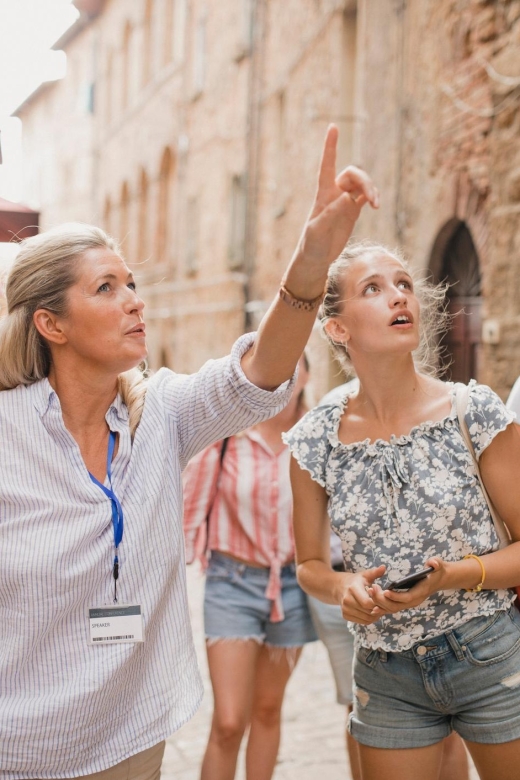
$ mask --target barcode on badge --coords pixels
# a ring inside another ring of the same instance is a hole
[[[95,637],[91,640],[94,642],[99,641],[110,641],[130,639],[134,639],[136,635],[121,635],[119,636],[99,637]]]

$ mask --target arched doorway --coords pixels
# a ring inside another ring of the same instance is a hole
[[[472,378],[477,378],[479,373],[482,321],[481,279],[479,257],[470,232],[465,222],[455,219],[446,224],[438,235],[432,253],[430,269],[434,282],[443,281],[449,283],[448,296],[448,309],[453,318],[451,328],[442,340],[444,366],[446,378],[456,382],[467,382]]]

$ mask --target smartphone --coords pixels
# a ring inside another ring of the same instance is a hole
[[[425,578],[429,574],[434,571],[434,567],[428,567],[411,575],[409,575],[399,580],[391,582],[386,587],[387,590],[407,590],[413,587],[416,583]]]

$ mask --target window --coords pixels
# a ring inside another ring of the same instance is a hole
[[[105,109],[107,125],[111,122],[113,114],[113,105],[112,107],[113,96],[112,92],[113,86],[113,54],[110,50],[108,54],[107,59],[105,79],[105,94],[106,102]]]
[[[203,91],[205,83],[206,67],[206,20],[202,19],[197,23],[194,40],[193,80],[193,86],[195,97]]]
[[[233,176],[231,187],[231,217],[230,232],[229,255],[229,266],[231,270],[238,270],[244,267],[245,259],[246,219],[247,205],[247,183],[245,174]]]
[[[357,43],[357,16],[355,6],[354,10],[343,12],[341,38],[341,63],[339,87],[340,91],[340,105],[338,113],[339,136],[337,165],[339,170],[351,163],[354,158],[354,140],[358,132],[358,121],[356,115],[356,102],[355,97],[356,81]]]
[[[281,217],[285,213],[287,196],[286,167],[286,101],[285,92],[281,92],[276,96],[275,113],[276,151],[275,168],[275,176],[274,178],[276,187],[275,192],[275,217]]]
[[[112,205],[110,197],[107,196],[105,201],[104,214],[104,228],[106,232],[110,235],[112,232]]]
[[[199,233],[200,229],[199,216],[199,205],[197,197],[189,198],[187,206],[186,237],[185,271],[188,276],[195,275],[198,269]]]
[[[253,0],[242,0],[241,7],[241,39],[239,43],[239,52],[243,57],[250,53],[253,46],[254,28],[254,4]]]
[[[175,62],[178,63],[183,61],[185,54],[185,43],[187,12],[187,0],[175,0],[173,31],[173,54]]]
[[[149,184],[147,175],[144,169],[141,172],[139,184],[139,202],[138,225],[138,254],[137,261],[142,262],[148,258],[149,250],[148,225],[149,217],[148,211],[149,199]]]
[[[129,213],[130,197],[128,185],[125,181],[121,187],[120,210],[120,225],[118,238],[122,249],[123,256],[128,259],[129,241]]]
[[[162,64],[166,65],[173,59],[174,23],[176,0],[165,0],[163,38]]]
[[[94,114],[96,109],[96,86],[94,81],[90,81],[92,82],[87,83],[85,88],[86,92],[86,109],[87,113]]]
[[[145,12],[143,28],[143,62],[142,81],[143,85],[147,84],[151,78],[152,74],[152,39],[153,31],[154,9],[154,0],[146,0]]]
[[[157,261],[161,263],[166,262],[170,254],[170,247],[172,239],[171,231],[172,217],[172,186],[174,170],[174,160],[170,149],[166,148],[163,154],[160,167],[156,240],[156,253]]]
[[[125,109],[128,105],[130,101],[131,85],[131,72],[133,63],[132,50],[132,44],[133,30],[131,24],[127,22],[124,29],[122,51],[122,108]]]

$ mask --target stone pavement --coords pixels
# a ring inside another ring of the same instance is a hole
[[[345,725],[345,708],[335,703],[335,689],[326,651],[320,642],[314,642],[305,648],[299,663],[289,683],[284,704],[281,748],[273,780],[351,780],[351,775],[347,769],[344,743]],[[199,780],[200,765],[208,734],[212,708],[211,690],[207,672],[202,625],[203,578],[192,565],[187,570],[191,614],[197,651],[205,685],[205,695],[201,706],[195,717],[167,741],[161,780]],[[236,780],[245,780],[242,751]],[[473,769],[470,780],[479,780]]]
[[[282,742],[277,766],[273,780],[315,780],[320,777],[330,780],[351,780],[351,775],[347,773],[344,743],[345,708],[335,703],[335,689],[326,651],[321,643],[315,642],[306,647],[288,685],[283,712]],[[167,741],[161,780],[198,780],[201,761],[208,734],[212,708],[211,690],[207,672],[202,625],[203,578],[196,570],[196,566],[189,566],[187,570],[191,615],[199,661],[205,685],[205,695],[201,706],[194,718]],[[236,780],[245,780],[242,755]]]

